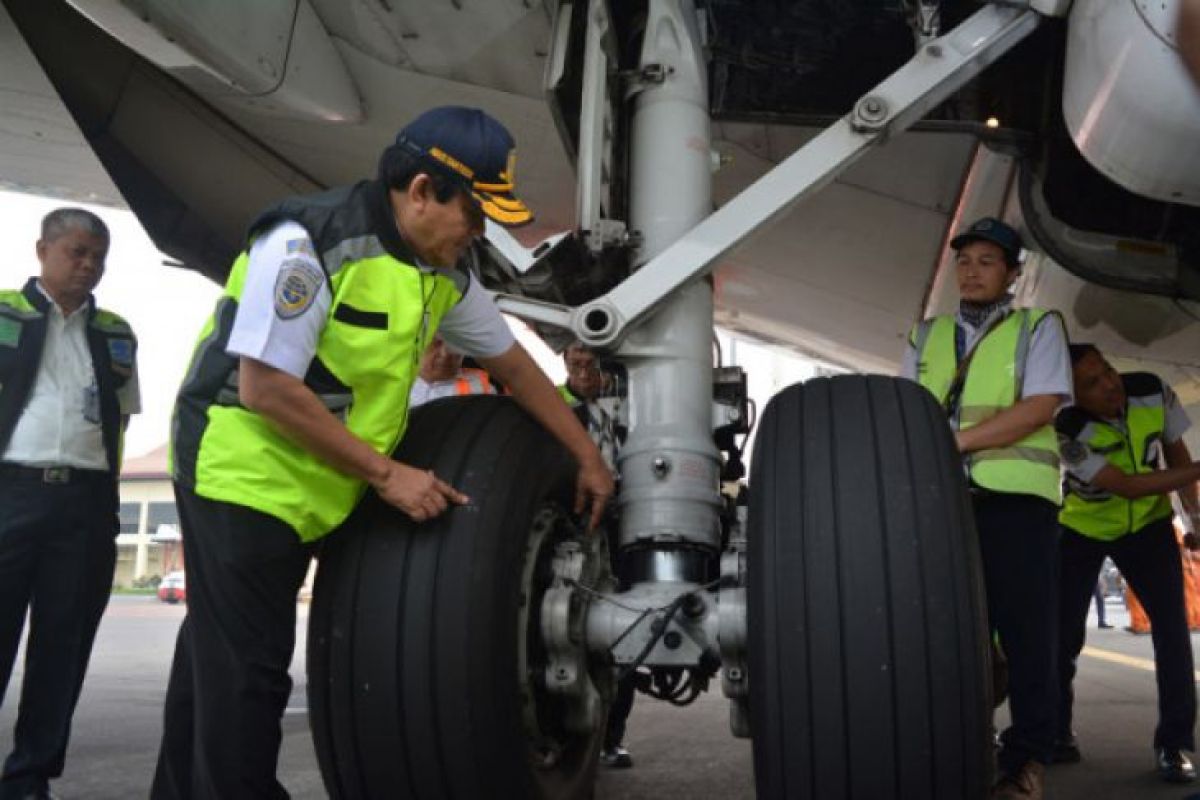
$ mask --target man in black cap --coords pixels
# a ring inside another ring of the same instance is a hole
[[[295,601],[316,542],[342,524],[368,488],[419,523],[470,500],[432,473],[390,459],[405,430],[408,400],[422,353],[436,335],[477,361],[510,388],[512,396],[566,446],[578,461],[577,512],[589,503],[593,527],[614,487],[611,473],[583,427],[511,333],[490,298],[469,272],[456,268],[461,256],[484,229],[485,215],[504,225],[524,224],[532,215],[514,195],[514,142],[503,125],[476,108],[446,107],[430,110],[406,126],[380,159],[378,179],[312,196],[290,198],[263,213],[250,227],[245,249],[232,266],[226,289],[204,331],[177,400],[172,429],[172,471],[185,547],[189,609],[179,634],[165,706],[164,732],[152,798],[287,798],[275,774],[281,735],[280,720],[292,686],[287,671],[294,647]]]
[[[960,298],[959,313],[926,320],[913,328],[901,373],[929,389],[942,405],[952,426],[968,477],[982,554],[990,625],[1009,664],[1008,692],[1012,724],[1002,735],[995,798],[1041,798],[1043,765],[1051,759],[1055,729],[1055,631],[1057,510],[1061,499],[1057,443],[1052,421],[1057,410],[1072,398],[1071,366],[1062,322],[1057,314],[1039,309],[1014,309],[1009,291],[1019,274],[1022,245],[1018,232],[998,219],[984,217],[952,240]]]

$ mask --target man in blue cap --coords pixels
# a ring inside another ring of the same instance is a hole
[[[1009,664],[1008,695],[1012,725],[1002,733],[994,798],[1042,798],[1042,766],[1050,761],[1054,744],[1056,695],[1054,656],[1056,649],[1057,512],[1061,497],[1057,441],[1052,422],[1057,410],[1072,400],[1072,372],[1062,321],[1056,313],[1033,308],[1013,309],[1010,290],[1020,272],[1022,245],[1019,233],[999,219],[982,218],[952,240],[960,301],[958,313],[928,319],[913,328],[901,373],[929,389],[943,406],[954,432],[968,478],[983,562],[990,625]]]
[[[512,335],[487,293],[469,272],[456,266],[474,239],[483,234],[485,216],[507,226],[527,223],[532,215],[514,193],[515,148],[512,137],[500,123],[478,109],[447,107],[430,110],[405,127],[381,156],[377,179],[324,193],[287,199],[255,219],[210,322],[205,326],[177,401],[172,427],[172,474],[183,531],[189,607],[180,631],[165,705],[164,733],[152,793],[153,798],[287,798],[275,774],[281,736],[280,720],[292,686],[287,673],[294,647],[295,601],[316,543],[344,522],[368,488],[419,523],[469,500],[434,474],[389,458],[404,433],[410,392],[423,351],[436,335],[479,362],[576,457],[578,464],[576,511],[589,507],[593,527],[613,489],[612,475],[594,444],[548,380]]]

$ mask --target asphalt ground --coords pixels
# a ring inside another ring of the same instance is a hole
[[[99,632],[88,677],[77,713],[65,776],[53,784],[54,791],[67,800],[122,800],[147,797],[161,730],[161,708],[175,635],[185,609],[142,596],[113,596]],[[1161,783],[1154,774],[1151,744],[1156,704],[1150,637],[1125,633],[1126,615],[1118,602],[1108,605],[1112,630],[1096,630],[1093,619],[1077,685],[1077,728],[1085,760],[1079,764],[1052,767],[1047,775],[1046,796],[1049,800],[1179,800],[1200,790],[1200,783],[1189,789]],[[639,697],[631,716],[626,743],[636,762],[629,770],[601,770],[596,800],[635,800],[664,797],[734,800],[754,798],[750,742],[730,737],[727,706],[715,681],[713,690],[690,707],[676,708]],[[296,800],[325,797],[307,727],[303,658],[307,609],[300,605],[297,655],[293,663],[294,693],[283,723],[284,737],[280,766],[281,779]],[[0,716],[0,750],[9,751],[21,676],[19,666]],[[869,768],[870,753],[863,753],[864,768]]]

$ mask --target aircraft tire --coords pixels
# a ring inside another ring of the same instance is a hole
[[[540,607],[522,577],[548,573],[540,559],[537,569],[525,569],[531,520],[571,501],[575,469],[566,451],[508,398],[475,396],[440,400],[414,410],[396,459],[429,470],[469,496],[470,503],[422,525],[369,495],[343,530],[332,535],[322,548],[312,603],[308,643],[308,691],[313,737],[326,790],[332,798],[497,799],[591,797],[603,725],[588,734],[560,733],[553,751],[536,748],[529,733],[531,702],[546,720],[543,745],[553,724],[553,697],[536,696],[521,681],[519,663],[527,663],[526,674],[536,675],[537,642],[520,642],[521,630],[538,631],[536,620],[524,630],[517,622],[524,609]],[[519,659],[521,645],[531,654]]]
[[[911,381],[874,376],[838,376],[791,387],[776,395],[764,411],[754,450],[750,490],[748,589],[750,720],[758,797],[773,800],[817,798],[824,800],[971,800],[988,797],[991,779],[991,712],[985,603],[975,528],[959,459],[943,413],[930,394]]]

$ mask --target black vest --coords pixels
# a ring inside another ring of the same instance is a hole
[[[0,454],[6,448],[18,421],[25,408],[37,376],[47,332],[50,302],[36,286],[36,278],[31,278],[20,292],[37,313],[24,311],[0,301],[0,324],[17,327],[15,347],[0,340]],[[109,470],[115,477],[119,470],[122,430],[117,390],[131,378],[136,356],[136,340],[127,324],[110,314],[99,312],[106,318],[120,323],[103,327],[98,326],[96,303],[91,297],[86,328],[86,335],[99,394],[102,434]]]

